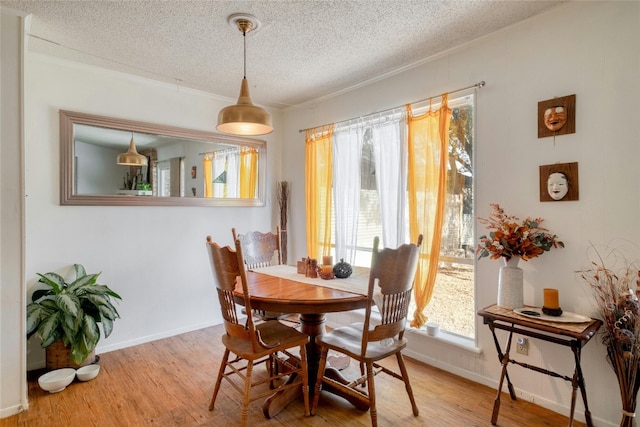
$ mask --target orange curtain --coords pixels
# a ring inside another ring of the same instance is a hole
[[[318,259],[318,252],[321,248],[322,255],[330,255],[332,233],[331,231],[332,193],[332,146],[333,124],[319,128],[306,130],[305,145],[305,180],[306,202],[306,228],[308,257]]]
[[[213,197],[212,169],[212,156],[206,153],[203,159],[204,183],[204,195],[207,199]]]
[[[442,97],[442,106],[434,112],[430,107],[427,113],[414,117],[410,106],[407,106],[408,118],[408,190],[410,237],[412,242],[416,242],[419,234],[423,234],[420,260],[414,284],[414,296],[417,307],[410,326],[418,328],[425,324],[427,319],[423,311],[431,299],[438,267],[446,199],[446,186],[449,134],[448,130],[452,112],[447,103],[448,97],[445,93]]]
[[[242,147],[240,151],[239,178],[239,187],[240,191],[239,194],[240,198],[256,198],[256,189],[258,170],[258,153],[256,149],[252,147]]]

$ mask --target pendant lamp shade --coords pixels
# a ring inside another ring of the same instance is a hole
[[[244,74],[237,103],[233,105],[225,107],[219,112],[218,117],[217,130],[227,134],[249,136],[264,135],[272,132],[273,128],[270,114],[264,109],[253,104],[250,95],[248,82],[246,76],[246,33],[250,31],[255,27],[254,22],[258,21],[250,15],[235,14],[229,17],[229,21],[234,23],[243,34],[244,44]]]
[[[267,134],[273,131],[271,117],[267,111],[257,106],[253,105],[249,91],[247,77],[243,78],[237,104],[225,107],[219,112],[217,130],[221,132],[229,134],[250,136]]]
[[[117,160],[117,164],[121,165],[140,166],[144,166],[148,165],[147,157],[138,153],[136,149],[135,144],[134,138],[132,135],[130,142],[129,148],[127,152],[122,154],[118,155]]]

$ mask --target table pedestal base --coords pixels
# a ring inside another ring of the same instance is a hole
[[[310,337],[307,346],[307,359],[309,379],[309,392],[311,400],[313,396],[320,358],[320,352],[316,341],[316,337],[323,335],[325,331],[326,316],[323,314],[300,314],[301,331]],[[301,396],[302,391],[301,387],[293,387],[287,390],[277,392],[266,400],[263,406],[263,412],[266,418],[272,418],[285,408],[287,404]],[[357,408],[363,410],[369,410],[369,403],[366,398],[350,395],[328,382],[323,382],[323,390],[335,394],[344,398]],[[337,369],[330,367],[325,369],[325,377],[342,384],[348,384],[349,382]],[[287,382],[299,381],[301,385],[303,383],[297,375],[291,375]]]

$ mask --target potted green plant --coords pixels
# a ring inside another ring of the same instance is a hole
[[[105,285],[98,284],[97,280],[100,274],[87,274],[84,267],[79,264],[73,264],[74,279],[69,283],[61,275],[51,272],[44,274],[38,273],[39,281],[44,287],[35,291],[32,296],[32,302],[27,305],[27,338],[37,333],[41,340],[41,347],[46,348],[61,341],[63,346],[69,349],[71,360],[80,366],[93,352],[102,334],[97,324],[101,323],[104,336],[108,337],[112,331],[114,321],[120,316],[113,304],[113,299],[121,300],[120,296]]]

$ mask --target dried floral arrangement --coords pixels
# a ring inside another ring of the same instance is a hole
[[[589,250],[590,265],[576,273],[591,287],[598,313],[603,322],[601,331],[603,343],[607,350],[607,360],[617,377],[621,396],[623,417],[620,426],[630,427],[635,425],[635,417],[636,399],[640,384],[640,305],[638,301],[640,294],[640,258],[632,261],[618,248],[606,247],[599,250],[592,245]]]
[[[287,234],[288,206],[290,191],[289,183],[286,181],[282,181],[277,183],[277,194],[280,214],[281,246],[281,258],[283,264],[287,264]]]
[[[522,223],[518,217],[506,214],[499,204],[491,204],[492,210],[488,218],[478,218],[479,222],[486,225],[490,231],[489,235],[484,235],[479,238],[479,243],[476,250],[479,259],[486,257],[497,259],[504,257],[507,261],[514,257],[519,257],[526,261],[539,256],[552,248],[564,247],[564,243],[554,234],[549,233],[549,230],[539,225],[543,222],[542,218],[526,218]]]

